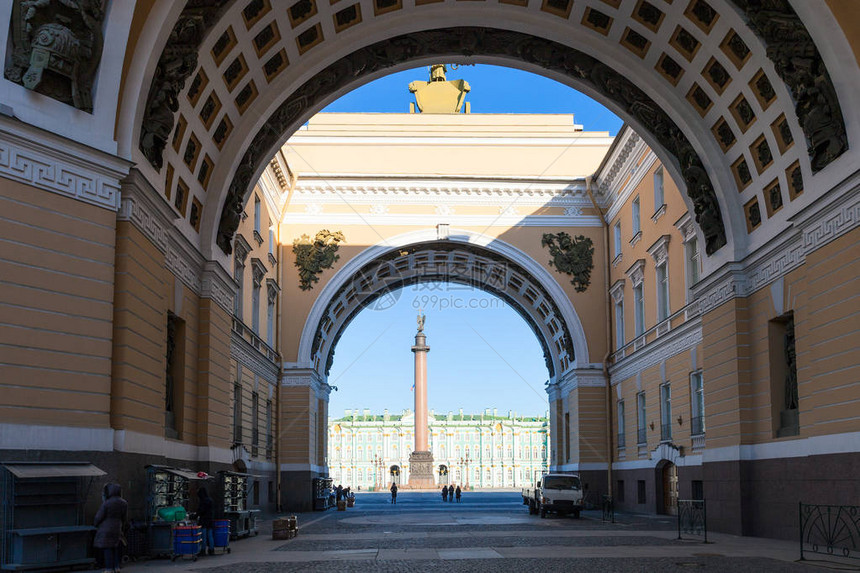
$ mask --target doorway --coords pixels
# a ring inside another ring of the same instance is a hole
[[[676,465],[671,462],[666,462],[662,469],[662,505],[663,503],[662,513],[669,515],[677,515],[678,490],[678,470]]]
[[[447,465],[439,465],[438,468],[439,481],[439,485],[449,485],[449,471]]]
[[[401,471],[400,466],[396,465],[392,465],[389,469],[390,482],[398,485],[399,487],[401,484]]]

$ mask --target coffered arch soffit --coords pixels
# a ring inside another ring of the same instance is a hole
[[[392,71],[437,60],[501,63],[541,73],[579,89],[610,107],[639,131],[668,167],[675,181],[687,183],[689,209],[698,211],[707,251],[735,259],[754,238],[759,225],[784,222],[812,196],[803,193],[815,171],[821,170],[848,148],[835,91],[814,95],[829,105],[827,117],[813,117],[795,105],[799,87],[782,82],[786,61],[803,63],[803,58],[777,42],[750,0],[693,0],[668,4],[663,0],[592,0],[565,4],[564,0],[535,6],[454,4],[403,6],[400,1],[376,0],[365,9],[300,1],[284,11],[265,0],[227,5],[217,0],[195,0],[224,11],[221,21],[198,30],[200,54],[187,52],[185,77],[175,78],[177,113],[154,122],[142,105],[146,130],[136,132],[140,149],[154,127],[161,130],[164,146],[160,161],[148,146],[145,160],[155,165],[148,175],[165,179],[169,190],[181,179],[203,207],[201,250],[214,258],[221,255],[212,247],[216,241],[227,251],[242,203],[276,149],[311,115],[347,91]],[[152,99],[159,85],[157,71],[148,96]],[[795,21],[788,29],[800,36]],[[478,28],[491,22],[495,29]]]

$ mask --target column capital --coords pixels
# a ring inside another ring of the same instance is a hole
[[[327,383],[327,379],[320,374],[313,368],[290,368],[284,367],[281,372],[281,386],[286,387],[307,387],[313,390],[317,398],[328,401],[331,391],[333,387]]]

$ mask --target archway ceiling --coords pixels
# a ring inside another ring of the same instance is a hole
[[[583,34],[591,45],[605,43],[605,54],[616,54],[619,45],[640,59],[655,83],[666,82],[676,90],[675,99],[656,104],[638,85],[606,64],[567,45],[513,31],[471,27],[427,30],[397,36],[392,32],[384,40],[357,49],[334,62],[295,89],[295,82],[284,84],[288,68],[320,53],[335,39],[361,33],[362,27],[403,11],[431,10],[434,3],[416,0],[416,6],[405,6],[402,0],[383,0],[347,5],[300,0],[287,7],[269,1],[190,0],[181,15],[160,58],[149,94],[138,143],[147,159],[164,177],[167,196],[185,197],[174,204],[198,231],[210,179],[217,164],[228,163],[230,173],[221,173],[214,192],[218,202],[205,210],[218,245],[228,255],[246,196],[274,152],[296,126],[326,102],[326,98],[384,69],[418,59],[488,55],[531,64],[584,86],[651,137],[684,180],[710,255],[726,243],[726,205],[743,205],[743,214],[731,219],[745,222],[749,234],[779,210],[787,218],[786,206],[804,191],[804,180],[848,149],[843,120],[831,81],[811,38],[787,0],[560,0],[509,0],[502,6],[468,3],[471,10],[487,10],[487,22],[495,22],[494,11],[526,9],[546,20],[548,30],[562,19],[572,28],[571,43]],[[280,102],[261,125],[254,113],[244,116],[256,99]],[[678,106],[691,106],[701,120],[679,124],[674,120],[690,114]],[[793,143],[798,136],[806,136],[807,154]],[[229,140],[246,132],[239,148]],[[456,2],[443,8],[452,12],[465,3]],[[230,150],[233,157],[221,157],[223,149]]]
[[[317,327],[311,352],[314,367],[327,375],[333,362],[336,344],[348,325],[357,314],[383,297],[391,297],[398,289],[419,283],[442,282],[461,284],[490,293],[501,298],[519,313],[534,332],[542,348],[550,377],[562,374],[575,364],[575,352],[570,330],[549,292],[527,271],[508,259],[479,246],[439,241],[394,249],[364,265],[338,290],[325,309]]]

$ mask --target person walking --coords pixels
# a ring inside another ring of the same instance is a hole
[[[458,484],[455,491],[456,499],[457,503],[460,503],[462,493],[461,488]]]
[[[343,485],[339,484],[336,489],[336,501],[339,502],[343,497]]]
[[[396,483],[392,483],[390,490],[391,492],[391,502],[392,504],[396,504],[397,497],[397,493],[398,489]]]
[[[112,483],[105,486],[105,500],[96,514],[94,524],[97,529],[93,543],[94,547],[102,550],[104,561],[104,573],[115,573],[120,571],[120,547],[122,530],[127,521],[127,502],[122,498],[121,485]]]
[[[197,489],[198,503],[197,513],[198,519],[198,524],[202,529],[202,542],[201,553],[210,555],[214,555],[214,532],[213,528],[214,508],[214,503],[205,487],[202,486]]]
[[[446,502],[448,497],[448,487],[446,484],[442,489],[441,493],[443,502]]]

